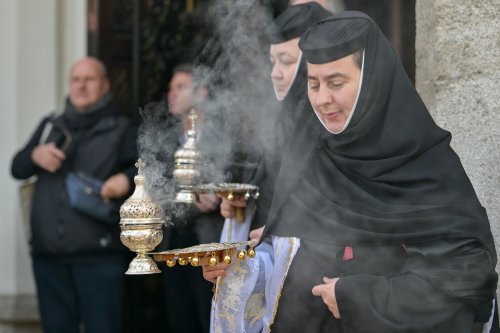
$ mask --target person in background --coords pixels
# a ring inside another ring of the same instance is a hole
[[[157,196],[159,201],[172,224],[163,229],[163,242],[158,246],[157,251],[176,249],[218,241],[224,219],[218,214],[219,200],[214,194],[199,195],[199,201],[191,206],[175,203],[172,193],[164,194],[165,188],[174,189],[173,173],[175,169],[175,153],[187,139],[187,131],[191,129],[191,122],[187,115],[193,107],[197,112],[197,119],[195,125],[197,133],[197,146],[204,162],[209,163],[214,157],[213,152],[217,150],[216,139],[220,130],[217,119],[208,114],[202,106],[209,94],[204,86],[196,86],[193,76],[193,66],[189,64],[181,64],[174,69],[165,98],[157,107],[152,109],[156,121],[145,118],[141,132],[150,136],[155,136],[154,141],[160,143],[160,149],[152,153],[141,153],[146,163],[146,168],[161,169],[163,183],[152,184],[151,193],[164,193]],[[168,332],[209,332],[210,306],[212,297],[211,284],[204,280],[200,273],[201,267],[181,266],[177,264],[173,267],[164,267],[162,277],[164,284]],[[210,179],[209,168],[204,164],[200,166],[203,179]],[[151,144],[144,149],[152,149]],[[170,200],[165,198],[171,194]]]
[[[104,202],[114,202],[118,207],[132,190],[135,169],[134,164],[137,157],[136,141],[136,128],[129,119],[122,115],[113,101],[105,67],[97,58],[88,57],[77,61],[72,65],[69,74],[69,93],[62,114],[48,116],[43,119],[26,145],[13,158],[11,172],[15,179],[27,179],[33,176],[38,176],[31,209],[32,249],[33,268],[43,329],[48,333],[78,333],[82,325],[86,333],[97,332],[122,333],[122,314],[124,290],[124,282],[128,251],[121,243],[118,210],[113,212],[112,221],[103,221],[75,209],[71,206],[65,183],[69,172],[83,173],[103,183],[98,194]]]
[[[275,186],[275,193],[261,243],[257,250],[257,260],[250,261],[244,275],[238,265],[230,266],[219,288],[219,298],[230,297],[229,292],[239,286],[247,290],[254,287],[249,299],[253,305],[265,286],[265,296],[276,295],[276,301],[271,307],[275,316],[267,328],[273,332],[309,331],[314,332],[389,332],[393,333],[426,332],[470,333],[477,323],[488,323],[484,331],[498,332],[498,318],[494,301],[497,282],[495,267],[497,258],[487,214],[479,201],[458,157],[450,146],[451,134],[436,125],[405,72],[393,48],[372,19],[360,12],[345,12],[315,23],[301,37],[299,45],[307,61],[308,74],[308,96],[317,119],[314,123],[305,123],[286,150]],[[221,265],[204,275],[212,279],[220,276],[227,267]],[[227,324],[227,317],[219,315],[222,327]]]

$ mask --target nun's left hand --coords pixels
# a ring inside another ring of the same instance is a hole
[[[326,277],[323,277],[324,284],[320,284],[315,286],[312,290],[313,295],[322,297],[324,303],[325,303],[336,319],[340,319],[340,315],[336,299],[335,292],[335,286],[339,278],[335,278],[331,279]]]

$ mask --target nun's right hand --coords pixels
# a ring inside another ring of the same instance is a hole
[[[255,244],[258,244],[263,233],[264,227],[264,226],[257,229],[251,230],[249,234],[249,237],[251,241]]]
[[[247,203],[247,199],[246,201],[243,196],[240,196],[233,199],[234,200],[229,200],[226,198],[222,198],[222,202],[220,206],[220,211],[222,216],[225,218],[229,219],[234,217],[235,215],[235,207],[246,207]]]
[[[203,276],[206,280],[210,282],[215,283],[218,277],[224,275],[225,271],[228,267],[228,265],[224,263],[219,263],[215,266],[211,266],[207,264],[203,264],[202,266],[203,272]]]

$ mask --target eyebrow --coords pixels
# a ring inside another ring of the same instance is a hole
[[[327,81],[332,79],[341,78],[349,78],[349,75],[342,73],[337,72],[323,77],[322,76],[323,80]],[[308,79],[317,80],[318,80],[318,78],[314,76],[308,74],[307,77]]]
[[[293,57],[294,56],[290,53],[286,51],[282,51],[280,52],[275,55],[274,56],[274,57],[278,57],[287,56]],[[270,57],[273,57],[273,55],[270,55]]]

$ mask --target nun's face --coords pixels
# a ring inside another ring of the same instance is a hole
[[[308,63],[308,96],[311,104],[328,130],[334,133],[341,132],[354,106],[358,91],[361,72],[352,55],[350,55],[335,61],[323,64],[312,64]]]
[[[292,84],[294,75],[297,67],[300,54],[300,50],[298,46],[299,38],[296,38],[279,44],[271,44],[270,49],[270,59],[272,66],[271,78],[277,94],[277,96],[280,100],[284,98],[289,89],[290,85]]]

